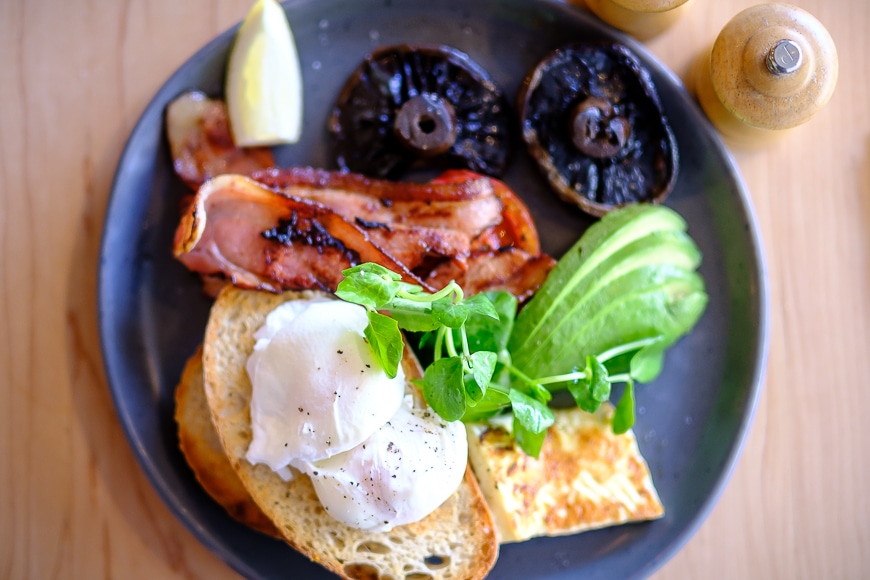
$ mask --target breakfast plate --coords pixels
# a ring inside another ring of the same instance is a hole
[[[304,117],[301,143],[275,149],[278,164],[334,168],[328,152],[326,120],[342,83],[365,55],[379,45],[402,43],[446,44],[461,50],[482,65],[508,95],[515,95],[526,73],[551,49],[578,40],[616,40],[631,46],[651,71],[678,144],[681,170],[667,204],[683,215],[705,258],[701,268],[711,301],[698,326],[667,353],[664,370],[655,382],[638,387],[636,433],[667,513],[662,520],[504,546],[490,578],[626,578],[647,576],[669,559],[697,529],[718,498],[740,452],[760,390],[767,347],[767,300],[762,250],[748,194],[727,151],[677,78],[639,45],[571,5],[547,0],[425,0],[297,0],[284,3],[294,32],[303,69]],[[234,28],[214,39],[179,68],[148,105],[130,137],[118,167],[108,207],[100,256],[99,305],[100,329],[106,373],[120,420],[141,466],[163,500],[196,537],[235,570],[248,578],[330,578],[330,574],[281,542],[256,533],[235,522],[201,490],[177,446],[173,393],[185,361],[200,343],[210,307],[197,278],[171,256],[171,245],[186,187],[174,173],[163,130],[164,107],[188,88],[220,96]],[[541,234],[543,250],[558,258],[592,222],[588,216],[558,200],[519,143],[504,179],[526,202]]]

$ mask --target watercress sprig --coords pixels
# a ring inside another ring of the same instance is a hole
[[[481,421],[509,407],[513,412],[513,434],[519,446],[530,455],[537,456],[554,415],[548,404],[554,391],[567,390],[580,408],[594,413],[611,395],[611,384],[626,383],[615,410],[611,428],[619,434],[634,425],[635,383],[652,381],[662,370],[664,352],[697,324],[709,300],[700,272],[701,251],[687,232],[687,222],[672,209],[656,204],[634,204],[611,212],[590,227],[560,259],[539,289],[518,314],[516,298],[505,292],[486,293],[466,299],[461,288],[453,281],[434,295],[401,280],[399,275],[372,263],[348,269],[338,291],[339,297],[366,306],[370,322],[365,334],[385,371],[395,377],[404,346],[400,329],[427,333],[428,343],[434,345],[433,361],[426,369],[421,386],[428,404],[446,420]]]
[[[465,326],[469,316],[489,317],[498,320],[498,315],[492,303],[484,295],[465,299],[462,288],[453,281],[435,294],[424,292],[421,287],[403,282],[400,275],[378,264],[365,263],[343,271],[344,278],[337,288],[336,295],[341,299],[364,306],[367,311],[369,323],[364,333],[378,361],[389,377],[395,377],[401,360],[404,345],[400,328],[409,331],[436,332],[434,361],[425,371],[422,383],[423,394],[430,406],[446,421],[460,420],[468,406],[473,406],[483,398],[490,383],[498,356],[495,352],[481,351],[471,352]],[[453,330],[458,334],[458,345]]]
[[[639,363],[631,372],[611,376],[603,363],[633,351],[640,352],[658,342],[648,339],[627,344],[596,356],[587,356],[583,368],[575,367],[569,373],[544,377],[528,377],[512,364],[508,345],[517,308],[516,298],[506,292],[489,292],[466,298],[461,287],[453,281],[436,293],[425,292],[421,287],[403,282],[399,274],[375,263],[365,263],[343,271],[344,277],[336,292],[337,297],[366,307],[369,323],[364,333],[375,356],[390,378],[396,376],[404,348],[401,330],[427,333],[423,341],[433,345],[432,362],[426,369],[420,385],[427,403],[445,420],[475,421],[492,416],[508,408],[513,411],[513,434],[520,448],[529,455],[538,456],[548,427],[553,424],[555,417],[549,406],[553,391],[567,389],[582,409],[593,413],[610,395],[612,382],[629,382],[617,408],[613,426],[621,433],[633,425],[633,375],[641,376],[650,365]]]

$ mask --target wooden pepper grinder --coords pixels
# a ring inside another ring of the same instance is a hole
[[[661,33],[672,25],[684,12],[688,5],[688,0],[586,0],[586,4],[591,11],[602,20],[614,27],[624,31],[641,40],[647,40]]]
[[[785,134],[790,129],[807,121],[827,103],[834,90],[838,74],[837,53],[831,36],[818,20],[802,9],[788,4],[771,3],[754,6],[739,13],[727,23],[715,41],[711,50],[702,54],[695,66],[690,82],[703,109],[712,122],[729,143],[748,148],[769,144]]]

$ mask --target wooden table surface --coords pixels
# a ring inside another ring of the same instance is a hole
[[[127,136],[151,97],[172,72],[207,41],[244,17],[249,0],[151,0],[147,2],[1,1],[0,6],[0,381],[0,578],[232,578],[236,574],[198,542],[157,497],[139,467],[117,420],[103,371],[96,320],[96,267],[102,224],[113,174]],[[751,431],[731,481],[709,518],[681,551],[655,574],[656,579],[723,578],[866,578],[870,555],[870,453],[866,441],[870,402],[870,260],[868,232],[870,221],[870,4],[864,0],[799,0],[831,33],[839,50],[840,78],[832,101],[817,117],[774,146],[756,152],[733,152],[754,201],[766,248],[771,307],[770,350],[766,381]],[[695,0],[686,17],[647,47],[684,79],[691,61],[750,0]]]

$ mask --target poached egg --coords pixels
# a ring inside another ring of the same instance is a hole
[[[369,320],[363,307],[338,300],[317,298],[285,302],[267,316],[265,324],[254,335],[257,341],[246,365],[252,384],[251,414],[252,438],[246,457],[249,462],[266,464],[285,479],[291,478],[290,466],[310,476],[323,508],[336,519],[358,529],[384,531],[396,526],[418,521],[439,507],[460,485],[466,469],[468,449],[466,431],[461,422],[448,423],[428,408],[416,408],[400,366],[397,376],[391,380],[374,358],[363,332]]]
[[[289,465],[302,469],[308,464],[351,449],[369,437],[392,417],[402,403],[405,390],[405,376],[400,367],[395,378],[390,379],[376,360],[364,336],[368,319],[364,308],[345,302],[322,298],[285,302],[268,315],[264,326],[255,333],[256,343],[247,363],[247,371],[252,383],[251,418],[253,438],[246,455],[250,463],[263,463],[281,474]]]

